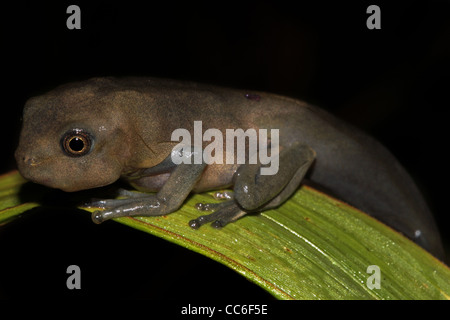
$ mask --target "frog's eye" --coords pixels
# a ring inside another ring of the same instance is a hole
[[[74,129],[65,133],[61,139],[61,143],[62,147],[66,154],[73,157],[77,157],[85,155],[91,150],[92,144],[92,139],[88,133],[81,129]]]

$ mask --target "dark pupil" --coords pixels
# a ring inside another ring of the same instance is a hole
[[[76,152],[78,152],[82,151],[84,147],[84,143],[82,139],[75,137],[74,138],[73,137],[69,143],[69,145],[70,149]]]

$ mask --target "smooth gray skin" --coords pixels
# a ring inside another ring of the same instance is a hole
[[[110,209],[94,213],[93,220],[98,223],[113,217],[163,215],[177,210],[183,203],[189,193],[230,187],[234,186],[234,198],[218,206],[203,206],[203,209],[218,208],[215,213],[192,220],[190,224],[194,229],[207,222],[214,221],[213,226],[220,227],[250,212],[266,210],[282,203],[296,190],[304,177],[328,190],[335,196],[349,203],[398,230],[438,257],[443,258],[443,250],[438,230],[425,201],[411,178],[390,152],[369,136],[318,108],[300,101],[268,93],[243,91],[185,82],[147,78],[95,78],[87,81],[64,85],[44,95],[30,99],[25,106],[23,127],[16,155],[19,170],[24,177],[35,182],[67,191],[74,191],[102,186],[123,178],[140,191],[157,191],[157,195],[133,196],[128,192],[129,199],[96,201],[93,205]],[[260,165],[229,165],[221,164],[175,165],[169,160],[172,149],[178,142],[171,142],[171,133],[178,128],[187,128],[192,134],[194,121],[203,121],[203,130],[214,128],[221,130],[225,138],[225,129],[280,129],[280,159],[279,172],[273,176],[258,176]],[[85,129],[94,139],[91,151],[82,157],[68,157],[61,147],[61,138],[66,131],[74,128]]]

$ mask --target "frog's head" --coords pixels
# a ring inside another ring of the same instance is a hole
[[[62,86],[44,95],[30,99],[25,105],[23,117],[23,124],[18,147],[15,154],[19,171],[25,178],[37,183],[67,191],[75,191],[102,186],[112,183],[119,178],[125,164],[125,160],[129,153],[129,143],[124,128],[124,124],[121,108],[116,105],[111,97],[111,91],[103,90],[104,86],[99,80],[95,79],[84,82]]]

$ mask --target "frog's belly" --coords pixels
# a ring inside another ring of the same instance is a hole
[[[212,190],[226,188],[232,186],[233,176],[239,165],[225,165],[213,164],[206,167],[199,180],[194,187],[192,191],[197,193]],[[163,173],[161,174],[155,175],[132,180],[127,179],[129,184],[137,190],[144,192],[155,192],[159,191],[169,178],[170,173]]]
[[[156,192],[160,190],[161,188],[165,183],[169,177],[171,173],[162,173],[164,174],[160,174],[141,178],[132,180],[124,179],[133,187],[137,190],[141,191],[142,192]]]

